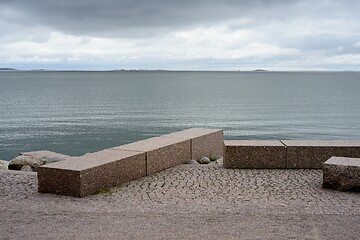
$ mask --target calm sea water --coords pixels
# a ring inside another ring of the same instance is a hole
[[[47,149],[71,155],[81,155],[85,153],[123,144],[142,139],[192,127],[224,128],[225,139],[360,139],[360,72],[324,73],[247,72],[0,72],[0,159],[11,159],[22,151]]]

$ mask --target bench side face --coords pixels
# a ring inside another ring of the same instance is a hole
[[[123,183],[127,182],[146,176],[146,160],[145,153],[138,153],[138,154],[120,159],[115,161],[82,171],[80,177],[81,183],[80,196],[86,196],[91,194],[102,188],[108,188],[117,186]]]
[[[354,146],[294,146],[287,146],[287,168],[293,169],[306,168],[311,168],[318,169],[322,168],[324,162],[333,156],[344,157],[352,157],[356,158],[360,157],[360,147]]]
[[[279,141],[259,141],[257,145],[256,142],[240,141],[225,141],[225,146],[224,167],[227,168],[280,168],[278,169],[285,168],[286,164],[286,150],[284,145]]]
[[[223,131],[219,130],[208,134],[193,138],[191,141],[191,158],[195,160],[197,160],[205,156],[211,158],[218,158],[224,155],[224,148]]]
[[[146,152],[147,175],[153,174],[174,166],[185,163],[191,158],[190,151],[190,140],[179,140],[178,142],[170,145],[159,148]]]
[[[81,180],[79,171],[66,170],[53,168],[49,168],[39,167],[37,175],[38,177],[38,192],[45,193],[49,193],[68,196],[80,197],[82,196],[81,191]]]

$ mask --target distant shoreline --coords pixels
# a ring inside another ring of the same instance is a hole
[[[226,72],[233,73],[356,73],[360,72],[360,71],[350,70],[337,70],[339,71],[333,70],[329,71],[325,70],[318,70],[300,71],[290,70],[286,71],[278,70],[264,70],[260,69],[250,70],[150,70],[152,69],[144,70],[139,70],[133,69],[127,70],[123,69],[119,70],[62,70],[40,69],[34,69],[26,70],[10,68],[0,68],[0,73],[3,72],[118,72],[135,73],[142,72],[146,73],[153,72],[159,73],[160,72],[197,72],[201,73],[202,72],[206,72],[206,73],[210,72],[217,73],[215,72],[226,73]]]

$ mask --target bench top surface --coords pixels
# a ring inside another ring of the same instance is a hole
[[[48,168],[62,169],[67,170],[80,171],[95,167],[133,156],[143,154],[145,160],[145,154],[133,151],[132,151],[106,149],[104,150],[92,153],[88,153],[82,156],[78,157],[71,157],[66,159],[62,161],[57,162],[41,166],[41,167]]]
[[[281,141],[287,146],[292,147],[292,146],[297,147],[301,147],[305,146],[306,147],[360,147],[360,140],[285,140]]]
[[[261,147],[266,146],[277,146],[284,147],[284,145],[281,141],[275,140],[226,140],[224,142],[226,147],[227,146],[257,146]]]
[[[360,158],[356,158],[340,157],[331,157],[331,158],[327,160],[324,164],[339,165],[345,166],[349,166],[360,167]]]
[[[120,146],[112,148],[110,149],[121,150],[127,150],[141,152],[146,152],[162,148],[168,146],[187,141],[191,140],[175,138],[158,137],[154,137],[152,138],[151,138]]]
[[[205,135],[218,132],[222,132],[224,130],[220,129],[216,129],[200,128],[190,128],[192,129],[188,129],[181,131],[172,133],[161,136],[162,137],[176,138],[191,139],[203,136],[204,135]]]

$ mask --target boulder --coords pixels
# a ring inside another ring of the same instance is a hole
[[[200,164],[195,160],[190,160],[186,163],[189,164]]]
[[[4,160],[0,160],[0,170],[8,170],[8,166],[9,162]]]
[[[20,155],[9,162],[8,169],[11,170],[22,170],[23,166],[30,166],[33,171],[37,171],[37,168],[42,165],[59,161],[63,160],[69,157],[69,156],[45,150],[41,151],[36,151],[32,152],[20,153]]]
[[[216,160],[215,163],[216,164],[223,164],[223,158],[220,158]]]
[[[322,186],[325,188],[332,188],[340,191],[355,190],[360,190],[360,158],[335,157],[331,157],[330,159],[326,161],[323,165],[323,182]]]
[[[209,158],[212,162],[218,160],[222,158],[221,156],[217,155],[213,156],[209,157]]]
[[[35,171],[40,166],[45,164],[45,161],[41,159],[31,155],[21,155],[13,159],[9,162],[8,169],[11,170],[16,170],[20,171],[24,166],[29,166]]]
[[[208,164],[212,161],[207,157],[203,157],[199,160],[197,161],[201,164]]]
[[[40,151],[36,151],[30,152],[20,153],[20,155],[24,155],[33,156],[42,160],[46,164],[61,161],[69,157],[70,156],[62,154],[46,150],[42,150]]]
[[[24,165],[21,169],[21,171],[28,171],[32,172],[32,168],[30,166],[26,165]]]

